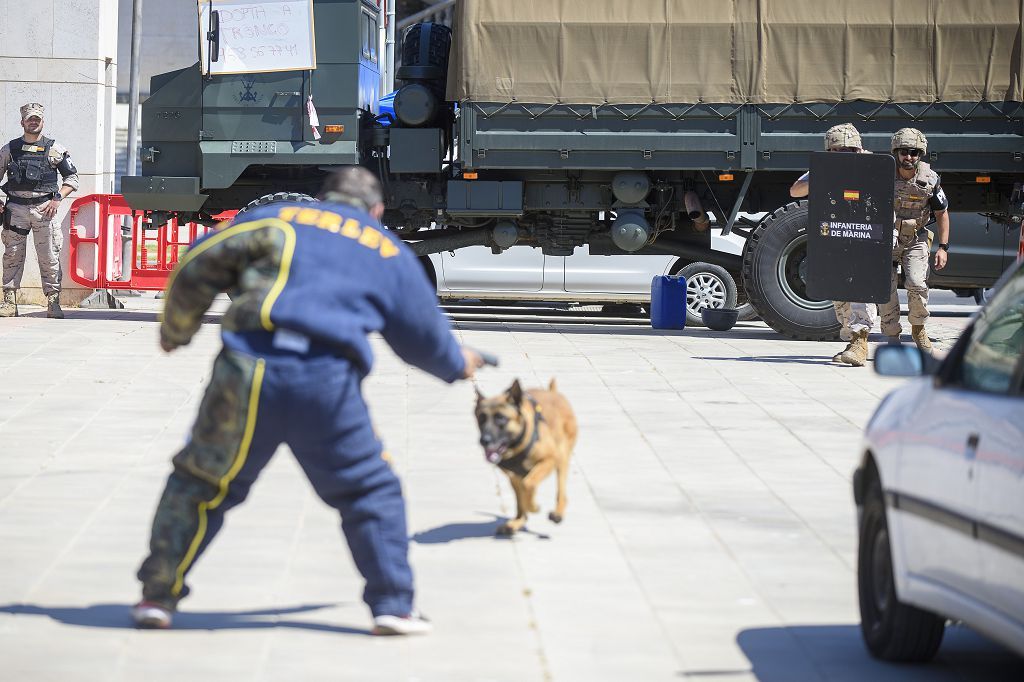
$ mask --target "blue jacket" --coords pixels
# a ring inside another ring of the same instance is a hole
[[[465,367],[459,344],[455,341],[448,322],[437,306],[435,291],[413,253],[368,214],[351,206],[333,203],[274,203],[245,213],[243,217],[195,241],[172,274],[168,287],[160,334],[166,345],[187,345],[217,293],[230,290],[234,301],[222,321],[225,345],[230,347],[247,332],[285,329],[303,334],[318,345],[338,348],[357,360],[364,372],[370,371],[373,358],[367,335],[378,331],[402,359],[450,383],[459,377]]]

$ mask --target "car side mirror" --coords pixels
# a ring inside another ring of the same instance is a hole
[[[893,377],[917,377],[926,374],[932,363],[928,362],[931,358],[927,357],[915,346],[893,343],[888,345],[878,347],[875,354],[874,368],[878,375]]]

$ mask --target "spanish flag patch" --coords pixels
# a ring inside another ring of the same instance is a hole
[[[843,195],[844,200],[851,201],[858,201],[860,198],[860,192],[855,190],[844,190]]]

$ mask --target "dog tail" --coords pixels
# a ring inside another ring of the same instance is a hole
[[[551,391],[555,391],[557,390],[557,386],[555,378],[552,378],[549,384],[549,390]]]

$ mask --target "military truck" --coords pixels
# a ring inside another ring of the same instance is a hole
[[[921,12],[887,0],[638,2],[611,0],[478,0],[459,2],[453,27],[422,23],[405,31],[392,117],[378,111],[377,3],[373,0],[314,0],[317,66],[315,70],[204,76],[203,63],[155,78],[143,110],[142,178],[122,178],[122,190],[133,209],[202,220],[221,210],[316,191],[325,172],[339,164],[362,164],[379,174],[386,191],[385,223],[423,255],[483,244],[497,251],[522,243],[562,256],[587,243],[592,254],[675,254],[682,262],[710,262],[741,273],[745,296],[771,328],[796,339],[832,339],[839,330],[830,303],[806,294],[806,203],[791,201],[787,190],[834,123],[853,122],[871,151],[888,154],[892,132],[909,125],[928,135],[930,160],[955,211],[983,214],[988,228],[1016,240],[1024,207],[1024,123],[1020,3],[1009,0],[963,3],[923,0]],[[723,230],[747,237],[742,258],[710,248],[708,213]],[[314,101],[324,136],[317,140],[310,123],[309,99]],[[205,37],[217,55],[218,27],[211,25]]]

